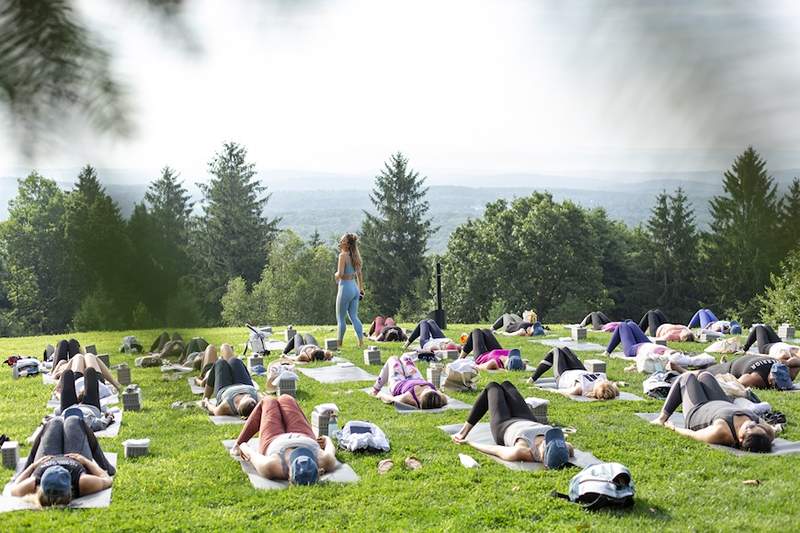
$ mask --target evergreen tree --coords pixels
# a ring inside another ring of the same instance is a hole
[[[150,184],[144,198],[145,204],[137,205],[129,223],[129,231],[136,250],[136,256],[144,265],[142,271],[137,273],[139,277],[147,275],[146,284],[143,288],[149,297],[143,300],[149,311],[162,319],[165,315],[167,303],[177,290],[179,279],[189,273],[191,264],[188,252],[191,221],[192,204],[189,193],[178,179],[178,174],[169,167],[164,167],[160,177]]]
[[[752,298],[763,289],[777,265],[779,245],[776,238],[780,204],[773,179],[767,174],[766,163],[752,147],[748,147],[734,162],[730,170],[725,172],[723,183],[724,195],[714,197],[709,204],[712,217],[710,238],[706,239],[705,258],[711,272],[709,283],[717,300],[709,303],[725,312],[730,310],[745,320],[754,320],[756,312]]]
[[[366,212],[361,231],[361,252],[364,264],[363,270],[372,306],[384,314],[395,314],[403,301],[411,296],[419,278],[426,276],[426,262],[424,258],[427,248],[428,239],[434,231],[428,217],[429,203],[424,199],[428,189],[424,185],[426,178],[420,177],[418,173],[408,168],[408,159],[400,152],[392,155],[376,180],[370,199],[376,211],[375,215]]]
[[[783,250],[781,255],[784,256],[796,248],[800,245],[800,179],[795,178],[792,183],[783,201],[780,219],[780,226]]]
[[[118,206],[101,185],[94,169],[88,165],[81,170],[74,188],[67,196],[65,235],[70,251],[70,265],[71,287],[75,288],[76,297],[81,300],[93,293],[108,297],[118,309],[132,309],[135,290],[130,275],[134,268],[133,259],[133,248]]]
[[[246,148],[235,143],[226,143],[209,164],[209,170],[213,177],[208,184],[201,185],[203,214],[199,221],[195,262],[199,268],[197,283],[203,290],[207,305],[207,316],[219,317],[220,301],[230,278],[242,277],[249,285],[257,281],[265,265],[268,247],[277,232],[278,219],[268,219],[263,212],[271,195],[263,195],[265,189],[256,178],[255,165],[246,161]]]
[[[697,290],[696,276],[698,268],[698,235],[693,211],[682,189],[678,188],[674,195],[668,195],[664,192],[658,195],[650,217],[645,226],[645,232],[647,237],[645,254],[642,262],[646,276],[644,288],[652,287],[650,305],[659,307],[669,316],[682,319],[697,307],[699,296]]]

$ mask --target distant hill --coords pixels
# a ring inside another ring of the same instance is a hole
[[[434,225],[440,227],[430,241],[430,250],[437,252],[444,250],[451,231],[469,219],[481,216],[486,203],[502,198],[510,199],[528,195],[535,191],[549,191],[557,201],[569,200],[588,208],[604,208],[610,217],[635,227],[649,217],[655,195],[664,190],[670,192],[682,186],[695,209],[697,220],[702,228],[709,222],[708,201],[721,190],[722,176],[720,172],[694,172],[679,175],[643,173],[621,173],[617,179],[607,176],[594,179],[589,178],[527,174],[486,175],[480,179],[470,175],[462,180],[466,183],[498,184],[497,187],[440,185],[430,187],[428,196]],[[266,209],[270,216],[282,217],[281,227],[290,228],[306,238],[317,229],[323,237],[332,241],[344,231],[358,231],[364,212],[372,209],[368,189],[357,184],[371,186],[372,181],[364,177],[344,177],[340,180],[333,174],[305,173],[282,173],[278,179],[276,171],[259,174],[273,195]],[[118,203],[124,216],[129,216],[135,204],[143,198],[147,185],[124,185],[116,180],[132,181],[132,174],[125,171],[102,171],[97,172],[104,179],[111,175],[116,182],[105,182],[106,190]],[[17,194],[16,178],[0,176],[0,219],[6,219],[8,202]],[[76,171],[51,171],[42,174],[54,177],[65,190],[71,188]],[[800,170],[791,169],[772,173],[780,188],[784,190],[795,176],[800,176]],[[201,197],[196,186],[190,185],[190,191],[196,202]],[[333,180],[337,185],[336,190],[330,186]]]

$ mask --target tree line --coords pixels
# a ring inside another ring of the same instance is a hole
[[[685,190],[657,195],[648,222],[632,228],[609,218],[602,209],[586,209],[569,201],[557,202],[547,193],[488,203],[482,216],[465,222],[452,233],[446,251],[438,257],[428,253],[427,242],[433,232],[425,182],[402,153],[393,154],[376,177],[372,193],[373,213],[365,212],[359,233],[367,295],[362,303],[362,319],[379,313],[415,321],[433,308],[433,265],[442,262],[445,309],[451,322],[486,322],[503,312],[534,308],[546,322],[573,322],[592,309],[602,309],[615,318],[636,318],[649,308],[660,307],[673,321],[684,322],[698,307],[709,307],[726,317],[744,320],[792,321],[800,314],[800,180],[796,179],[785,194],[780,194],[759,153],[748,147],[724,174],[719,192],[709,206],[713,222],[705,232],[698,227]],[[201,204],[195,207],[176,170],[165,167],[126,221],[90,166],[83,167],[71,191],[62,191],[55,182],[34,172],[20,181],[17,195],[9,204],[9,218],[0,225],[0,329],[3,335],[39,334],[72,330],[114,329],[255,323],[333,323],[335,242],[325,242],[318,232],[306,242],[290,230],[278,231],[279,220],[268,216],[270,195],[256,178],[255,167],[243,146],[227,142],[208,164],[211,180],[201,185]]]

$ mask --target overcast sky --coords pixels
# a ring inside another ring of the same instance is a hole
[[[601,1],[284,0],[279,2],[191,0],[184,18],[200,51],[122,2],[80,0],[81,11],[90,26],[101,31],[115,55],[115,69],[129,86],[138,131],[131,139],[113,140],[79,131],[58,140],[33,161],[24,161],[11,142],[0,142],[0,170],[16,167],[71,168],[90,162],[97,167],[142,170],[142,182],[152,178],[154,170],[168,163],[192,181],[225,139],[243,143],[260,170],[294,170],[373,175],[392,151],[403,150],[434,185],[460,173],[608,173],[614,171],[672,171],[722,169],[749,143],[766,155],[772,168],[800,168],[800,2],[792,0],[703,2]]]

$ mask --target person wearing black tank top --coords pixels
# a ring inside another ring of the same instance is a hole
[[[788,369],[790,378],[794,380],[800,372],[800,357],[775,358],[761,355],[746,355],[731,362],[723,362],[711,366],[704,370],[714,375],[731,374],[745,387],[760,388],[764,389],[771,388],[780,388],[776,385],[774,377],[771,372],[772,366],[777,363],[784,363]],[[668,362],[667,369],[680,373],[691,372],[675,363]],[[692,371],[696,373],[701,371]]]
[[[652,423],[664,426],[678,433],[702,442],[740,448],[747,451],[768,453],[771,449],[775,434],[774,429],[768,424],[761,422],[758,416],[751,410],[737,407],[726,395],[714,376],[706,371],[697,375],[690,373],[683,374],[672,385],[660,414]],[[677,427],[669,421],[670,416],[682,405],[686,427]]]

